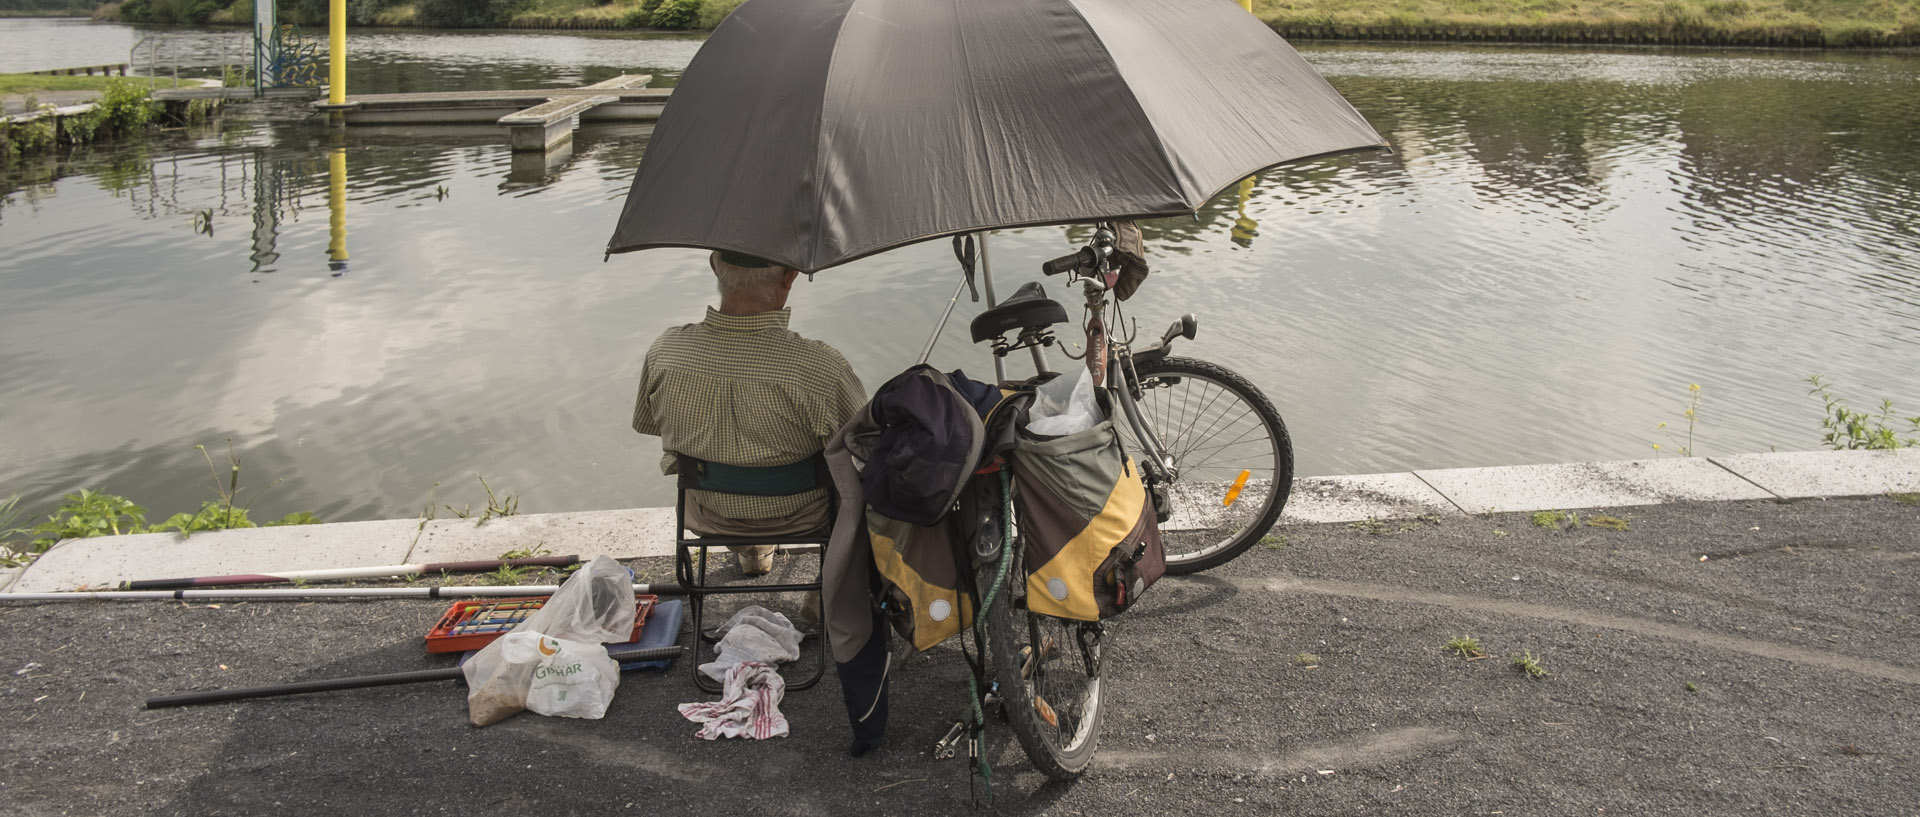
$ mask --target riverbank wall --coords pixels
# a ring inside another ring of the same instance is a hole
[[[1689,502],[1762,501],[1789,502],[1890,494],[1905,504],[1920,499],[1920,448],[1888,451],[1847,450],[1766,453],[1712,457],[1440,469],[1369,475],[1311,477],[1295,480],[1279,528],[1337,522],[1373,528],[1397,521],[1535,512],[1559,514],[1534,524],[1563,524],[1574,518],[1565,512]],[[663,507],[504,516],[484,519],[400,519],[222,530],[185,537],[169,532],[63,540],[24,568],[0,569],[0,592],[43,592],[111,588],[126,580],[492,559],[515,550],[591,556],[603,554],[624,559],[666,556],[674,553],[674,510]]]
[[[1886,0],[1872,4],[1831,0],[1559,0],[1549,9],[1529,0],[1490,0],[1469,4],[1422,0],[1388,3],[1383,0],[1257,0],[1255,13],[1272,28],[1291,40],[1328,40],[1619,45],[1681,45],[1817,48],[1879,48],[1920,46],[1920,0]],[[490,0],[452,16],[437,10],[444,0],[379,0],[350,8],[349,25],[387,27],[468,27],[528,30],[669,32],[710,30],[738,5],[739,0],[613,0],[601,4],[584,0]],[[98,18],[150,23],[249,24],[250,0],[192,19],[174,19],[171,5],[134,0],[123,5],[103,6]],[[308,25],[325,25],[324,6],[290,0],[283,3],[282,18]]]

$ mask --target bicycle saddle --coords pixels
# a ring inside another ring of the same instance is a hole
[[[1059,302],[1047,298],[1039,282],[1028,282],[1000,304],[981,313],[970,324],[972,340],[977,343],[997,337],[1010,330],[1038,329],[1068,321],[1067,311]]]

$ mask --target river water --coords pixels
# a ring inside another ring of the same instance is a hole
[[[1391,142],[1396,152],[1306,163],[1263,174],[1245,199],[1232,189],[1198,215],[1149,225],[1156,272],[1128,308],[1146,334],[1188,311],[1200,315],[1201,335],[1180,352],[1230,365],[1264,388],[1288,419],[1302,475],[1648,457],[1664,420],[1684,445],[1689,383],[1702,386],[1694,451],[1705,455],[1819,448],[1821,409],[1802,378],[1818,372],[1861,407],[1891,396],[1911,415],[1920,401],[1920,57],[1913,54],[1305,44],[1301,50]],[[417,515],[428,503],[485,506],[476,474],[532,512],[668,504],[672,488],[655,473],[658,444],[627,429],[641,354],[663,326],[697,320],[713,293],[701,252],[665,250],[601,258],[649,132],[647,126],[587,126],[558,166],[517,165],[495,129],[350,130],[338,144],[298,106],[236,108],[217,124],[5,171],[0,180],[0,491],[35,507],[80,486],[126,494],[165,515],[213,496],[198,444],[220,453],[230,438],[260,515],[309,508],[331,521]],[[645,71],[667,85],[700,44],[684,36],[353,31],[349,87],[362,92],[569,85]],[[912,362],[958,278],[948,247],[933,241],[834,269],[796,288],[794,328],[841,348],[870,388]],[[0,72],[123,60],[143,30],[70,21],[0,20]],[[1062,229],[996,233],[991,254],[1004,293],[1071,246]],[[243,42],[234,32],[172,30],[165,41],[186,74],[207,73]],[[964,341],[967,302],[933,361],[984,375],[988,358]],[[343,146],[345,197],[330,207],[330,156]],[[330,217],[342,219],[346,270],[329,265]]]

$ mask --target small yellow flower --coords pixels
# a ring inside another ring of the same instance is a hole
[[[1696,384],[1690,384],[1689,391],[1694,392],[1698,392],[1701,388],[1699,384],[1695,383]]]

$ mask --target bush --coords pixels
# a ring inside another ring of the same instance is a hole
[[[649,24],[652,28],[663,29],[688,29],[699,25],[701,17],[701,0],[663,0],[658,8],[653,11]]]
[[[157,112],[148,87],[139,81],[116,77],[110,80],[95,103],[96,107],[86,115],[68,121],[69,139],[76,143],[87,142],[99,137],[133,133],[145,130],[153,121]]]
[[[204,24],[216,13],[223,10],[225,4],[220,0],[127,0],[119,6],[119,18],[124,21],[169,24]]]
[[[710,30],[715,28],[740,5],[743,0],[704,0],[701,6],[700,17],[700,27]]]
[[[433,27],[465,28],[502,26],[516,12],[528,5],[531,0],[419,0],[415,5],[415,20],[418,25]]]

